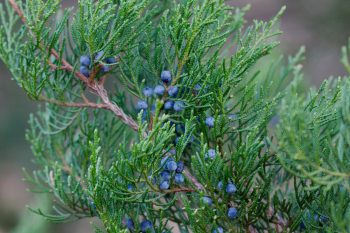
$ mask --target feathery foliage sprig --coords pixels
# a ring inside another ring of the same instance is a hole
[[[30,116],[27,138],[31,145],[38,169],[33,172],[24,171],[26,181],[32,184],[32,191],[51,195],[54,204],[51,212],[30,208],[36,213],[53,222],[65,222],[94,216],[101,221],[104,229],[95,228],[96,232],[300,232],[349,232],[349,164],[350,133],[349,129],[350,87],[348,77],[327,81],[317,90],[307,90],[303,87],[301,65],[304,58],[304,48],[286,60],[270,54],[278,44],[277,37],[280,33],[276,25],[285,8],[268,22],[255,20],[251,26],[245,26],[244,14],[250,7],[238,8],[230,6],[223,0],[162,1],[158,0],[109,0],[103,1],[81,0],[72,8],[63,9],[59,0],[41,0],[21,1],[9,0],[0,5],[0,57],[12,73],[13,78],[31,99],[41,102],[37,113]],[[343,48],[342,62],[349,71],[348,46]]]

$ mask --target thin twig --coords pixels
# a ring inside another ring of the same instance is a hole
[[[191,188],[181,187],[183,188],[176,188],[163,191],[165,193],[171,193],[186,192],[195,192],[197,191]]]
[[[89,102],[80,103],[68,102],[64,102],[53,99],[46,98],[45,96],[40,96],[38,100],[46,102],[61,106],[68,107],[85,108],[85,107],[103,109],[108,109],[108,106],[105,104],[98,104],[94,103],[87,101]]]
[[[195,185],[198,190],[204,190],[204,186],[190,173],[188,169],[185,169],[184,172],[185,176],[190,180],[191,180],[194,185]]]

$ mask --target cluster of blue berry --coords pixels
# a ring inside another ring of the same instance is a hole
[[[81,73],[86,77],[90,77],[91,60],[89,56],[85,55],[84,55],[80,57],[80,73]],[[111,65],[116,63],[116,59],[113,57],[109,57],[104,59],[101,68],[102,72],[106,73],[106,72],[110,71]],[[104,54],[104,51],[101,51],[97,53],[95,57],[95,62],[100,62],[100,61]]]
[[[310,211],[307,211],[306,217],[303,217],[308,221],[306,222],[310,222],[314,225],[319,225],[321,227],[328,223],[329,219],[327,216],[315,214],[314,213],[313,218],[312,220],[312,215]],[[301,231],[305,231],[307,229],[304,220],[300,222],[300,229]]]
[[[238,210],[234,207],[229,207],[227,213],[227,217],[232,220],[236,218],[238,215]],[[236,186],[231,182],[230,182],[226,185],[226,189],[225,190],[228,195],[233,195],[237,190]],[[203,198],[202,196],[202,201],[205,205],[210,206],[212,206],[213,202],[212,198],[208,196],[204,196]],[[222,227],[219,226],[212,231],[212,233],[222,233],[224,232]],[[222,181],[220,181],[217,186],[218,191],[222,191],[224,187],[224,185]]]
[[[163,83],[162,85],[158,85],[153,88],[149,87],[145,87],[143,90],[143,95],[147,98],[153,97],[154,96],[159,98],[163,98],[166,94],[166,92],[168,96],[172,98],[176,98],[178,96],[179,90],[178,86],[172,86],[171,83],[172,79],[171,72],[167,70],[163,70],[161,74],[161,80]],[[167,111],[173,110],[177,112],[180,112],[184,110],[185,106],[184,102],[180,100],[178,100],[174,101],[169,99],[165,101],[163,108]],[[137,104],[138,109],[141,110],[147,110],[149,106],[146,100],[139,100]],[[154,108],[153,105],[152,108]]]
[[[234,183],[230,182],[228,182],[225,189],[226,193],[231,196],[232,195],[237,191],[237,188]],[[227,212],[227,215],[229,219],[235,219],[237,217],[238,213],[237,209],[234,207],[230,207]],[[221,181],[220,181],[217,186],[217,189],[220,191],[222,191],[224,187],[224,183]]]
[[[184,169],[184,163],[181,161],[176,162],[173,158],[169,157],[164,157],[161,161],[161,168],[163,169],[160,174],[160,178],[159,187],[162,190],[166,190],[170,188],[171,180],[172,177],[174,177],[174,180],[177,185],[182,185],[185,181],[184,175],[182,173]]]
[[[151,221],[146,219],[140,223],[140,229],[142,233],[147,233],[145,232],[153,231],[153,225]],[[125,224],[126,228],[132,232],[136,231],[135,230],[135,226],[134,222],[131,218],[127,218],[125,222]]]

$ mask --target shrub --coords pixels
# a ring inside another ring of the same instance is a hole
[[[250,26],[244,26],[244,15],[248,8],[233,8],[221,0],[189,0],[185,1],[143,0],[80,0],[75,8],[62,9],[59,0],[39,0],[21,1],[9,0],[0,5],[0,57],[10,70],[14,79],[30,98],[41,103],[37,113],[30,116],[27,138],[31,145],[38,169],[32,173],[25,171],[25,180],[32,184],[33,191],[52,195],[55,203],[50,213],[37,208],[30,210],[54,222],[65,222],[94,216],[103,222],[104,229],[96,228],[96,232],[181,232],[293,232],[303,231],[332,232],[350,232],[349,194],[350,102],[350,78],[325,81],[318,90],[303,88],[301,65],[304,55],[304,49],[286,61],[269,54],[278,44],[276,36],[280,34],[276,25],[283,10],[268,22],[256,21]],[[344,46],[342,62],[349,71],[348,48]],[[271,124],[273,118],[278,120],[277,125]]]

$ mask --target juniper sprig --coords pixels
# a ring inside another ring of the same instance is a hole
[[[224,0],[195,0],[181,1],[159,0],[79,0],[73,8],[62,8],[59,0],[38,0],[22,1],[8,0],[0,4],[0,57],[12,74],[13,78],[31,99],[42,103],[35,114],[31,115],[26,136],[31,145],[37,167],[33,172],[24,171],[25,180],[30,183],[33,191],[50,195],[55,204],[50,213],[40,209],[30,210],[55,223],[93,217],[99,220],[103,229],[96,228],[96,232],[214,232],[350,232],[349,192],[350,104],[350,77],[327,81],[318,89],[306,89],[302,81],[301,63],[304,57],[304,49],[286,60],[277,58],[270,54],[278,44],[278,21],[284,9],[267,22],[255,20],[251,26],[246,25],[244,16],[249,7],[239,8],[229,6]],[[342,49],[342,63],[349,72],[349,45]],[[272,119],[278,119],[277,126],[270,124]]]

